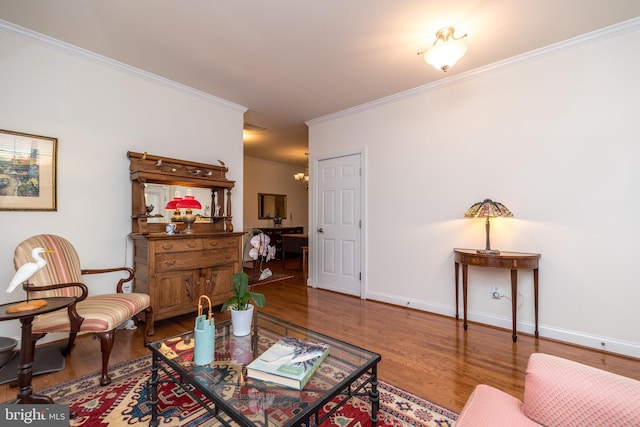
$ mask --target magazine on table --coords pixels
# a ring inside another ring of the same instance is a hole
[[[305,341],[291,337],[283,337],[247,366],[247,377],[265,381],[269,381],[284,386],[302,390],[320,364],[329,355],[329,346],[324,343]]]

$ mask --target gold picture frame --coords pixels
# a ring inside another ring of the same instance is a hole
[[[57,138],[48,137],[4,130],[0,130],[0,211],[57,211],[56,183],[57,145]]]

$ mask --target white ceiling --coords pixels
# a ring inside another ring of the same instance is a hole
[[[245,155],[287,163],[304,165],[307,137],[306,121],[420,86],[639,16],[640,0],[233,0],[0,0],[0,19],[13,23],[247,107],[244,120],[267,128],[245,140]],[[432,44],[437,30],[445,26],[456,26],[456,34],[467,33],[468,53],[446,74],[429,67],[418,54]]]

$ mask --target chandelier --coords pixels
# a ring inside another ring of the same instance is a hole
[[[298,182],[302,184],[305,189],[308,189],[309,183],[309,168],[308,157],[308,153],[304,153],[307,157],[305,168],[305,171],[294,174],[294,179]]]

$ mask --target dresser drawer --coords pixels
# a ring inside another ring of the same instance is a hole
[[[204,251],[204,256],[206,260],[207,265],[213,266],[239,262],[239,252],[236,247],[230,248]]]
[[[177,270],[184,270],[202,268],[236,262],[239,260],[239,254],[236,248],[228,248],[224,249],[203,250],[196,252],[162,253],[156,254],[155,261],[155,268],[157,272],[163,272]]]
[[[157,253],[180,252],[195,251],[199,251],[203,250],[203,238],[192,238],[190,239],[171,239],[163,240],[155,242],[156,247],[154,251]]]
[[[204,238],[203,241],[203,250],[214,249],[219,249],[232,248],[237,251],[238,249],[238,238]]]

